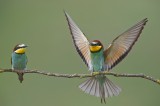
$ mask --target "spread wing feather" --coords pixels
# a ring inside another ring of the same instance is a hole
[[[148,18],[146,18],[141,21],[137,23],[137,24],[130,28],[126,31],[120,35],[115,39],[113,41],[108,48],[104,51],[105,61],[105,68],[108,70],[115,66],[117,64],[123,59],[124,59],[131,49],[137,40],[141,33],[144,27],[144,26],[148,20],[146,19]]]
[[[69,27],[72,37],[75,47],[80,56],[87,66],[88,66],[89,70],[91,70],[91,63],[90,54],[89,47],[89,43],[86,37],[85,36],[75,23],[71,18],[66,12],[64,12],[68,23]]]

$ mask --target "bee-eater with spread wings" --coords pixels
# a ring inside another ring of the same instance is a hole
[[[72,37],[75,47],[77,51],[91,72],[98,72],[105,71],[109,71],[123,59],[124,59],[132,48],[135,43],[140,35],[147,21],[147,18],[144,19],[136,24],[114,39],[107,49],[104,50],[104,48],[102,44],[99,40],[94,40],[91,42],[88,41],[84,34],[78,27],[68,14],[65,11],[65,15],[68,22],[69,27]],[[80,89],[86,93],[96,96],[101,98],[101,102],[103,102],[103,100],[106,104],[105,98],[107,97],[116,96],[120,93],[121,89],[116,85],[111,82],[105,75],[98,75],[88,79],[83,83],[80,85],[79,86]]]

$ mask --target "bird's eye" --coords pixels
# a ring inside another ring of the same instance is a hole
[[[97,46],[101,46],[100,43],[97,43]]]

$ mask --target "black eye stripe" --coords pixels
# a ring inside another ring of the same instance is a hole
[[[15,51],[21,48],[22,47],[15,47],[14,51]]]
[[[17,47],[17,49],[23,48],[21,47]]]
[[[15,51],[21,48],[26,48],[27,46],[23,44],[17,44],[13,49],[13,51]]]
[[[19,49],[24,47],[20,47],[16,46],[13,50],[14,51],[18,50]]]

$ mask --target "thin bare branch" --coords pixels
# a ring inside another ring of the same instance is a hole
[[[141,74],[129,74],[125,73],[119,74],[121,73],[107,72],[109,71],[101,72],[95,72],[91,74],[68,74],[52,73],[44,71],[34,70],[27,70],[23,71],[25,70],[21,71],[20,70],[4,69],[0,69],[0,73],[7,72],[23,73],[28,74],[26,73],[31,73],[40,74],[48,76],[60,77],[69,78],[83,78],[92,77],[98,75],[103,75],[101,74],[106,75],[111,75],[117,77],[134,77],[141,78],[149,80],[158,84],[160,84],[160,79],[156,79],[150,76],[148,76],[144,74],[140,73]]]

